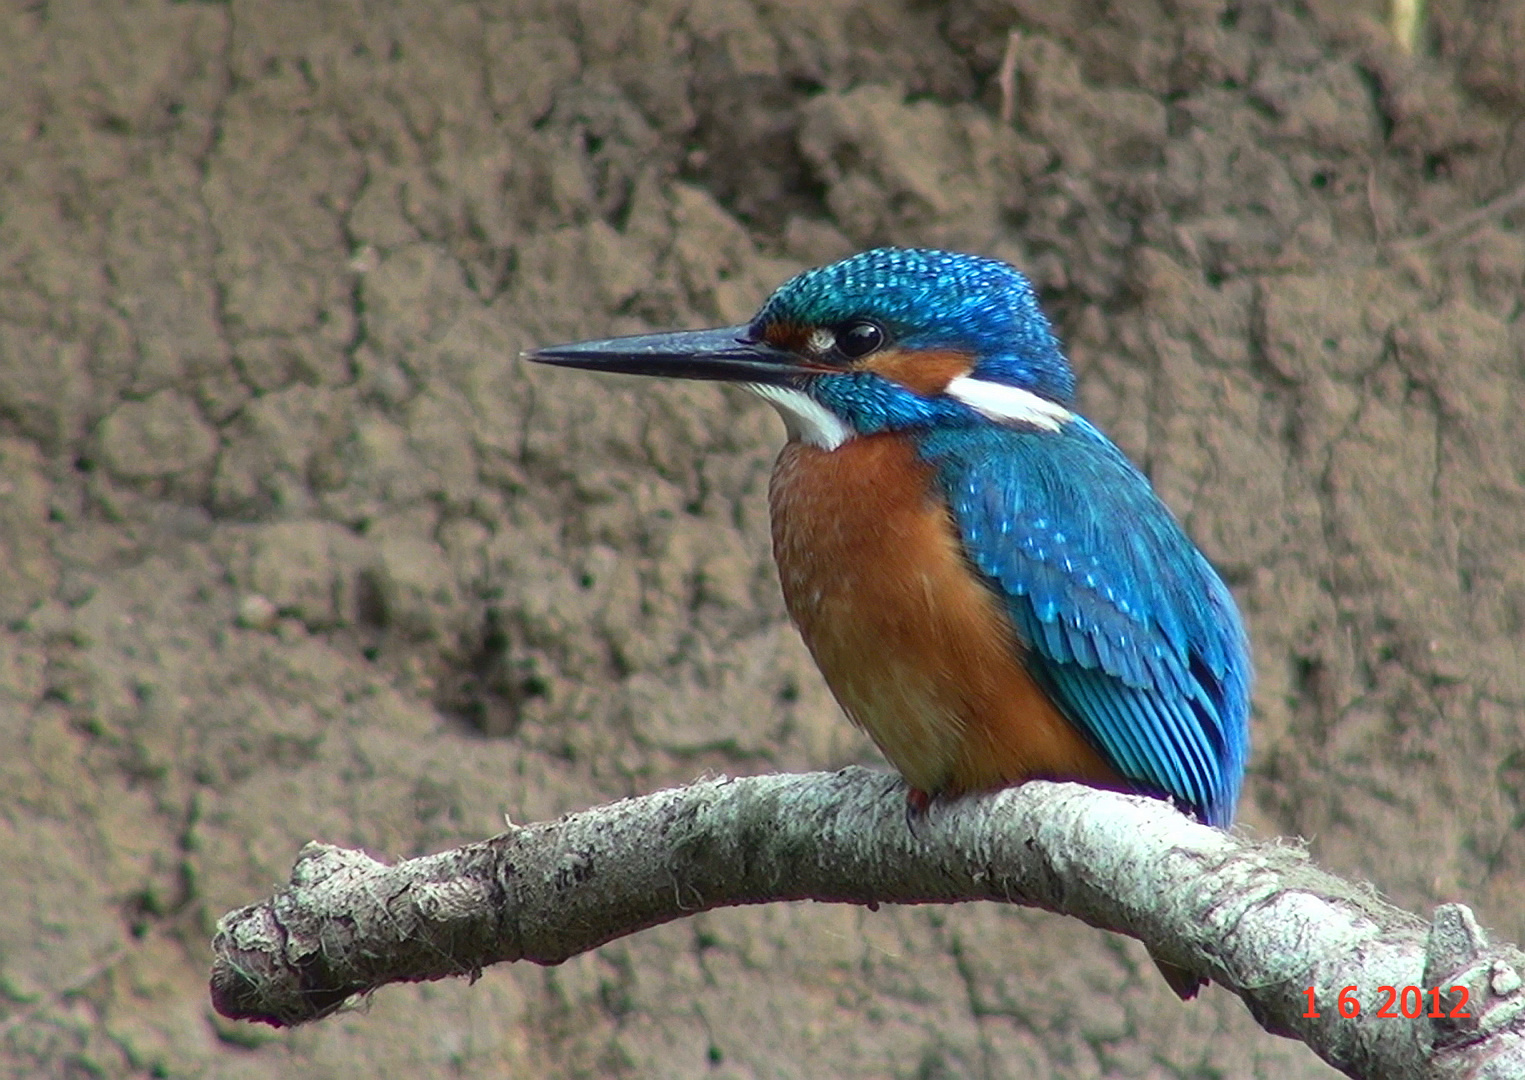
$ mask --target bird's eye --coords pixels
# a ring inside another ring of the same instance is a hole
[[[836,335],[836,347],[841,354],[850,359],[856,359],[866,356],[882,347],[886,339],[885,331],[878,325],[872,322],[863,321],[849,324],[840,329]]]

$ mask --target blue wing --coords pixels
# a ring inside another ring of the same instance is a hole
[[[1067,716],[1119,772],[1143,789],[1175,798],[1209,824],[1227,826],[1233,818],[1248,749],[1249,656],[1246,640],[1234,601],[1224,584],[1126,457],[1089,423],[1078,418],[1056,433],[986,425],[928,432],[920,440],[921,454],[935,466],[970,561],[999,594],[1027,651],[1027,666]]]

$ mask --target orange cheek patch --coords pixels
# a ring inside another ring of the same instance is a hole
[[[930,396],[943,392],[953,379],[969,374],[974,369],[972,359],[965,353],[954,351],[905,351],[892,349],[870,355],[861,365],[862,369],[871,371],[893,381],[922,396]]]
[[[768,344],[777,348],[801,354],[806,352],[810,331],[808,327],[799,324],[778,322],[769,324],[763,331],[763,338]]]

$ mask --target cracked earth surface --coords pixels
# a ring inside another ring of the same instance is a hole
[[[1041,913],[990,907],[860,911],[805,904],[711,913],[610,945],[555,969],[491,969],[480,982],[387,988],[359,1010],[290,1034],[219,1022],[205,1003],[206,942],[218,913],[266,894],[310,837],[403,857],[695,775],[874,763],[873,750],[841,719],[783,614],[767,551],[765,480],[782,431],[767,410],[733,392],[528,370],[514,357],[537,342],[742,320],[788,273],[874,243],[942,244],[1009,257],[1033,275],[1079,369],[1084,409],[1141,463],[1237,592],[1256,643],[1255,750],[1241,816],[1252,832],[1306,836],[1323,866],[1366,879],[1411,908],[1467,898],[1501,935],[1525,939],[1525,656],[1525,280],[1525,44],[1525,17],[1504,0],[1436,1],[1422,57],[1396,50],[1374,4],[961,2],[946,5],[699,0],[620,5],[544,0],[507,4],[33,5],[0,14],[0,848],[0,1071],[19,1076],[529,1076],[1310,1077],[1333,1075],[1301,1047],[1264,1034],[1226,993],[1181,1008],[1135,945]],[[1004,101],[998,71],[1010,47],[1018,77]]]

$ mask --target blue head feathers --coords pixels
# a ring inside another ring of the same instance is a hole
[[[885,329],[893,346],[912,351],[953,350],[968,353],[974,361],[976,378],[1020,387],[1061,405],[1071,404],[1075,387],[1073,375],[1028,280],[1013,267],[999,260],[940,250],[880,248],[797,275],[776,290],[752,322],[754,333],[776,324],[810,327],[837,327],[859,319],[873,320]]]

